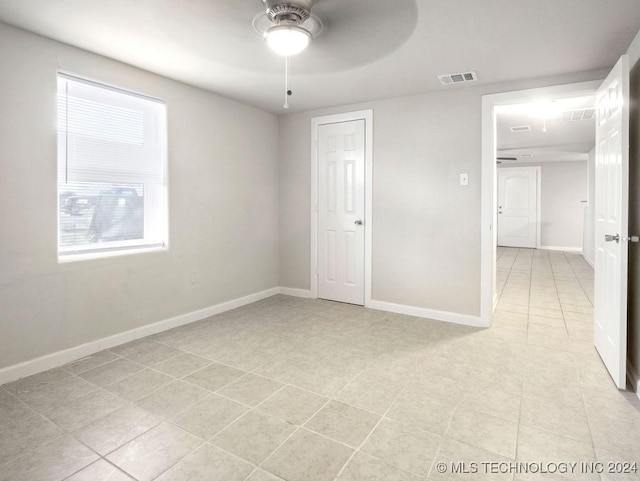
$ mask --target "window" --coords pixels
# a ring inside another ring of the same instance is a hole
[[[167,243],[166,133],[166,105],[159,100],[58,73],[58,253],[60,260],[89,255],[97,256],[132,250],[165,247]]]

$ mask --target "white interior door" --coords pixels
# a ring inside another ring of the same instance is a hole
[[[319,125],[318,130],[318,298],[355,304],[364,305],[364,252],[365,232],[364,228],[365,198],[365,120],[355,120],[353,121]]]
[[[596,239],[595,268],[595,313],[594,344],[617,386],[624,390],[626,383],[627,308],[628,207],[629,163],[629,73],[628,56],[622,56],[598,91],[596,99],[597,113],[596,127],[595,208],[595,235]]]
[[[538,171],[537,167],[498,168],[498,245],[508,247],[537,248],[538,219],[538,197],[537,193]]]

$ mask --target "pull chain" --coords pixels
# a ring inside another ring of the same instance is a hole
[[[285,99],[283,107],[285,109],[289,109],[288,98],[291,95],[291,91],[289,90],[289,86],[290,64],[290,60],[289,56],[285,56]]]

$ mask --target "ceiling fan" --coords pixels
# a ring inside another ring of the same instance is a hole
[[[289,57],[298,54],[307,48],[314,37],[318,36],[323,30],[322,21],[316,16],[311,14],[311,9],[317,0],[262,0],[266,11],[253,19],[253,28],[262,35],[267,45],[277,54],[285,57],[285,99],[283,108],[289,109],[288,97],[293,94],[289,87],[290,65]]]
[[[277,54],[287,57],[295,55],[306,49],[314,38],[322,32],[323,26],[322,21],[310,12],[317,0],[262,0],[266,11],[254,19],[253,26],[263,37],[268,46]]]
[[[251,0],[264,8],[253,19],[253,29],[268,47],[264,49],[267,56],[269,49],[285,59],[285,100],[284,109],[288,107],[289,88],[288,83],[291,59],[295,56],[300,57],[298,72],[302,75],[341,71],[372,63],[392,53],[407,41],[414,31],[418,22],[418,11],[417,0],[325,0],[259,0]],[[307,55],[298,55],[315,42]],[[316,41],[320,35],[325,35],[320,41]],[[389,8],[389,3],[393,3],[393,8]],[[330,35],[326,35],[330,27]]]

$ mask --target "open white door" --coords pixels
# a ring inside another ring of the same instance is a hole
[[[539,180],[539,167],[520,167],[516,168],[506,168],[498,169],[498,245],[506,247],[537,248],[538,218],[538,204],[537,185]]]
[[[626,384],[627,314],[628,203],[629,167],[629,73],[628,56],[621,57],[609,75],[598,90],[596,100],[597,113],[596,128],[596,147],[595,246],[595,313],[594,342],[597,350],[618,388],[624,389]]]
[[[354,120],[340,123],[323,124],[318,127],[318,298],[326,299],[360,305],[364,305],[365,237],[364,221],[365,209],[365,120]]]

